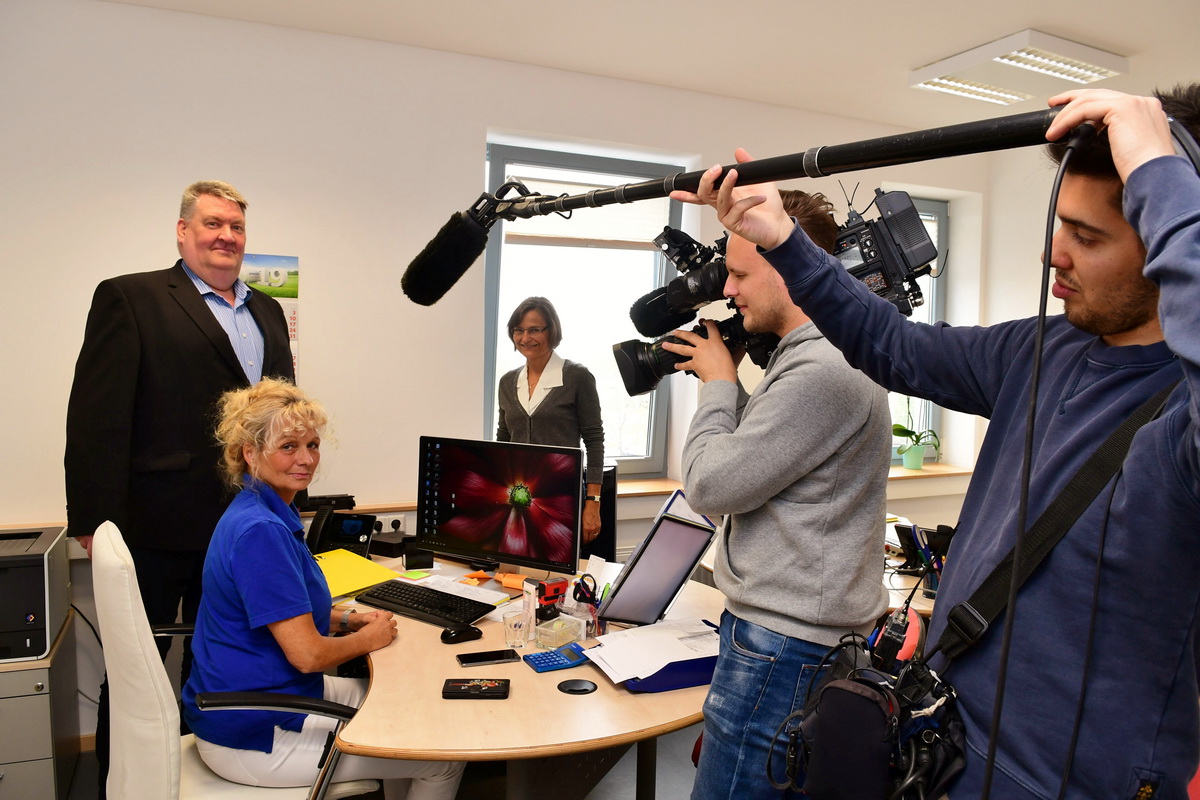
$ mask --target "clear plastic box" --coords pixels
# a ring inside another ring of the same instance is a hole
[[[556,649],[572,642],[581,641],[584,637],[585,624],[582,619],[566,614],[560,614],[553,619],[539,623],[536,627],[536,645],[541,648]]]

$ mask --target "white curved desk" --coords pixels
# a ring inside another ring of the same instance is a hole
[[[438,628],[399,616],[399,635],[390,646],[370,654],[371,686],[359,712],[337,737],[337,745],[344,752],[362,756],[424,760],[508,761],[507,797],[532,797],[545,792],[550,774],[564,772],[563,756],[597,753],[633,743],[638,743],[638,798],[654,798],[655,737],[700,722],[708,685],[659,693],[634,693],[613,684],[595,665],[587,664],[563,671],[536,674],[524,661],[465,669],[456,665],[456,653],[505,648],[502,625],[486,619],[477,624],[485,632],[481,640],[457,645],[442,645]],[[511,697],[501,701],[443,700],[440,693],[444,679],[454,677],[510,678]],[[667,618],[703,618],[718,622],[724,597],[713,588],[690,581]],[[586,678],[597,684],[597,691],[587,695],[569,695],[556,690],[562,679]],[[569,762],[574,770],[588,758]],[[532,642],[521,652],[537,652]]]

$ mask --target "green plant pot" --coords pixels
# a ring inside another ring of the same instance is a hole
[[[922,469],[925,456],[926,446],[921,445],[911,447],[901,454],[902,462],[904,468],[918,470]]]

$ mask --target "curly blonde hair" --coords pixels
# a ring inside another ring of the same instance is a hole
[[[216,430],[216,437],[223,449],[222,479],[235,491],[241,488],[244,475],[253,475],[253,470],[244,457],[244,446],[249,445],[256,451],[266,454],[274,452],[279,441],[287,436],[305,431],[322,434],[328,423],[328,415],[322,406],[289,381],[265,377],[256,385],[226,392],[219,401],[220,418]]]

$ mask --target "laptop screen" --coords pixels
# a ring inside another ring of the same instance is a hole
[[[660,509],[657,516],[670,515],[685,519],[715,528],[715,524],[710,518],[695,511],[691,508],[682,490],[675,489]]]
[[[710,544],[716,529],[704,524],[663,514],[657,520],[649,533],[628,561],[596,615],[611,622],[642,625],[652,624],[663,618],[684,586]]]

